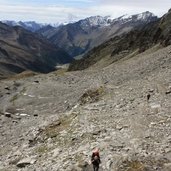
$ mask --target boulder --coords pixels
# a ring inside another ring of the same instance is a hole
[[[25,158],[21,160],[20,160],[17,164],[16,166],[20,168],[26,167],[27,165],[31,165],[35,163],[37,161],[35,159],[29,158]]]

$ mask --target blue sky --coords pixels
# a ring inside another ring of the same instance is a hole
[[[103,16],[110,15],[114,18],[118,17],[125,14],[135,14],[140,13],[146,11],[150,11],[159,16],[161,16],[168,11],[169,8],[171,8],[171,4],[170,0],[143,0],[145,1],[139,0],[82,0],[26,0],[0,0],[0,20],[13,20],[20,21],[18,20],[27,21],[35,21],[45,23],[52,23],[73,21],[85,18],[90,16],[99,15]]]

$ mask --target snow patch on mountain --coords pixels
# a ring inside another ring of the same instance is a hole
[[[56,28],[62,25],[65,25],[73,23],[79,23],[80,26],[84,29],[86,29],[92,27],[105,27],[109,26],[113,24],[119,23],[120,24],[124,24],[128,22],[135,22],[140,21],[145,22],[149,22],[153,19],[154,19],[158,18],[152,13],[148,11],[142,13],[134,15],[130,15],[126,14],[121,16],[117,18],[113,18],[110,16],[92,16],[85,19],[80,20],[76,22],[72,20],[69,21],[71,22],[67,22],[59,23],[61,22],[51,23],[38,23],[34,21],[26,21],[28,22],[19,21],[19,22],[7,20],[1,21],[4,23],[11,26],[20,26],[26,29],[34,32],[40,29],[49,25]]]
[[[20,26],[24,28],[33,32],[37,31],[38,30],[47,25],[48,24],[37,23],[34,21],[25,21],[27,22],[20,21],[16,22],[18,21],[4,20],[1,22],[4,23],[10,26]]]
[[[90,17],[80,21],[81,25],[94,26],[105,26],[110,25],[109,18],[110,20],[109,16],[101,17],[103,16],[92,16],[94,17]]]
[[[95,27],[101,27],[110,26],[112,24],[116,24],[116,23],[120,24],[124,24],[128,22],[138,22],[136,21],[144,22],[148,22],[152,21],[152,20],[157,18],[157,16],[156,16],[152,13],[148,11],[138,14],[134,15],[130,15],[126,14],[117,18],[113,18],[110,16],[104,16],[106,17],[98,16],[94,16],[87,18],[83,20],[80,20],[79,22],[82,28]]]
[[[137,21],[144,22],[149,22],[157,19],[157,16],[156,16],[152,13],[148,11],[138,14],[134,15],[130,15],[126,14],[117,18],[112,20],[112,23],[120,22],[118,23],[123,24],[130,22],[139,22]]]

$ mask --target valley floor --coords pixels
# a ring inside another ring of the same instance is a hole
[[[84,71],[70,72],[55,72],[48,74],[43,74],[25,78],[2,80],[0,84],[0,171],[72,171],[90,171],[93,169],[89,165],[92,151],[94,147],[99,147],[102,161],[100,171],[171,171],[171,165],[171,76],[171,46],[166,47],[150,54],[141,54],[137,56],[114,63],[104,68],[89,69]]]

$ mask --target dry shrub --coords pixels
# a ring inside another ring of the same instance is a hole
[[[80,104],[82,105],[88,103],[93,103],[99,101],[101,97],[104,93],[104,87],[100,86],[102,87],[100,87],[96,89],[88,90],[81,96],[80,100]]]

